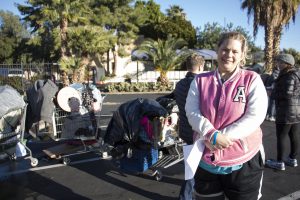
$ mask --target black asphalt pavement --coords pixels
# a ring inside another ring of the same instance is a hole
[[[166,169],[162,169],[163,179],[158,182],[152,176],[145,174],[138,174],[126,173],[120,170],[117,162],[110,160],[103,160],[100,155],[93,153],[82,154],[72,157],[72,161],[70,165],[64,165],[58,160],[47,159],[41,150],[47,147],[57,144],[59,142],[40,141],[27,144],[34,150],[34,156],[39,157],[39,165],[33,169],[30,165],[30,160],[22,159],[15,161],[0,160],[0,200],[11,200],[22,199],[31,200],[68,199],[73,200],[77,199],[90,200],[144,200],[148,199],[159,200],[173,200],[177,199],[184,176],[184,166],[182,162]],[[284,199],[296,199],[300,198],[300,167],[295,168],[287,167],[285,171],[277,171],[269,168],[265,168],[263,182],[262,193],[263,195],[262,200],[276,200],[285,197]],[[101,125],[104,130],[108,123],[114,110],[123,102],[140,97],[145,98],[154,99],[163,94],[108,94],[106,98],[102,111]],[[262,126],[264,135],[263,140],[266,153],[266,158],[275,158],[276,154],[276,145],[275,126],[274,122],[265,121]]]

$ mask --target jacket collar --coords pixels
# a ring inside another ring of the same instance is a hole
[[[188,78],[189,77],[193,77],[193,78],[198,74],[194,73],[188,71],[185,77]]]
[[[234,77],[241,71],[241,69],[238,65],[238,68],[237,66],[234,72],[227,80],[223,81],[221,78],[221,76],[218,69],[216,70],[215,71],[215,76],[219,82],[223,84],[224,83],[230,81],[230,82],[233,81]]]

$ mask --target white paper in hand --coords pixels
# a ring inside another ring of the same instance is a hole
[[[204,149],[205,146],[203,140],[198,140],[192,145],[187,145],[183,146],[184,159],[185,169],[185,180],[188,180],[193,178],[199,165]]]

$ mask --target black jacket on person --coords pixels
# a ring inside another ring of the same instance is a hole
[[[174,95],[176,100],[176,104],[178,105],[179,111],[179,137],[184,140],[187,144],[192,144],[193,142],[193,132],[192,128],[189,124],[187,117],[186,118],[185,105],[187,96],[190,86],[191,83],[197,74],[195,74],[191,72],[187,72],[186,76],[177,83],[174,91]]]
[[[271,75],[270,81],[271,83],[270,82],[271,86],[275,83],[275,82],[279,75],[280,71],[279,69],[274,69]],[[270,97],[273,101],[275,97],[275,91],[273,87],[271,89],[271,93]]]
[[[280,71],[277,69],[275,69],[273,70],[271,75],[267,74],[266,73],[261,75],[261,77],[266,88],[267,87],[271,87],[272,85],[276,80],[278,76]]]
[[[278,77],[275,82],[275,93],[276,117],[276,123],[281,124],[289,124],[300,123],[300,74],[299,70],[293,67],[291,68],[286,68],[284,69],[280,72]]]

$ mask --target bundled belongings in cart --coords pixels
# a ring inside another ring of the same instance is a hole
[[[24,101],[22,96],[13,88],[10,86],[6,85],[4,86],[0,86],[0,105],[1,103],[0,110],[0,153],[4,153],[10,157],[10,158],[15,159],[18,157],[24,157],[29,153],[29,157],[25,157],[27,158],[31,159],[31,164],[34,168],[38,163],[38,159],[32,157],[32,153],[25,143],[24,135],[25,131],[25,125],[26,109],[27,105]]]
[[[38,138],[39,130],[46,127],[47,124],[51,124],[53,121],[53,115],[55,107],[53,100],[58,90],[57,86],[50,78],[45,80],[37,80],[31,87],[27,89],[26,94],[28,104],[26,122],[26,132],[30,133],[33,136]]]
[[[163,123],[162,133],[162,137],[163,145],[166,146],[174,144],[178,140],[180,140],[180,138],[178,138],[178,116],[179,110],[177,105],[175,99],[167,97],[160,97],[155,100],[160,104],[160,105],[166,109],[168,113],[168,117],[164,119],[163,118],[162,125]]]
[[[108,125],[104,138],[104,142],[114,148],[111,153],[113,157],[123,157],[129,147],[136,147],[140,149],[148,149],[152,147],[157,148],[157,143],[160,139],[158,134],[150,133],[146,132],[141,124],[145,119],[149,122],[155,123],[159,117],[167,117],[168,113],[159,103],[153,100],[140,98],[123,103],[114,113],[113,116]]]
[[[158,99],[155,100],[167,110],[169,114],[176,113],[178,114],[179,113],[179,109],[177,104],[176,103],[175,97],[173,93],[170,94],[156,98]]]
[[[101,154],[101,141],[99,141],[100,133],[100,112],[102,108],[102,102],[103,100],[100,92],[93,84],[86,84],[76,83],[61,89],[58,93],[56,98],[58,105],[54,111],[53,127],[55,139],[58,140],[65,140],[65,143],[43,151],[52,158],[62,158],[64,163],[67,164],[70,162],[70,156],[95,151],[99,151]]]
[[[100,132],[99,124],[100,112],[102,108],[102,98],[101,93],[95,86],[91,84],[86,84],[76,83],[71,85],[60,90],[57,96],[57,100],[59,105],[61,109],[68,113],[65,118],[61,128],[61,138],[66,138],[70,139],[79,137],[83,137],[87,138],[90,136],[94,138],[99,136]]]
[[[115,111],[111,120],[109,123],[104,139],[105,144],[110,145],[110,153],[113,158],[120,159],[120,167],[124,170],[134,172],[143,172],[150,171],[150,175],[154,176],[158,180],[162,179],[161,172],[157,169],[168,164],[171,160],[167,161],[160,154],[160,149],[164,148],[167,140],[169,145],[177,145],[176,141],[178,137],[174,127],[177,123],[177,121],[173,119],[173,125],[171,116],[165,108],[156,101],[142,98],[138,98],[124,103]],[[170,142],[172,140],[172,144]]]

